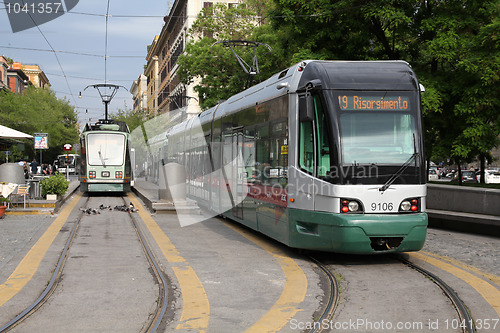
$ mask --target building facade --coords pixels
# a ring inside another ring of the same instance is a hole
[[[144,73],[147,79],[147,108],[150,115],[155,116],[158,114],[158,87],[159,83],[158,74],[158,57],[153,51],[156,47],[157,41],[158,43],[159,36],[155,36],[155,37],[151,45],[148,46],[148,53],[146,58],[147,64]]]
[[[9,90],[13,92],[13,93],[17,93],[22,94],[26,88],[31,83],[28,76],[24,73],[21,67],[21,64],[17,62],[14,62],[11,67],[7,71],[7,83]]]
[[[148,103],[147,94],[147,77],[142,73],[138,78],[138,79],[134,81],[130,89],[130,93],[132,94],[133,102],[133,110],[136,111],[143,110],[147,109],[147,101]]]
[[[179,57],[185,50],[186,45],[189,40],[188,31],[203,8],[211,7],[216,1],[184,0],[175,0],[169,14],[163,18],[165,23],[159,35],[149,49],[147,59],[147,69],[144,74],[148,77],[148,107],[150,111],[159,114],[176,110],[181,110],[185,117],[189,118],[201,112],[198,95],[193,88],[195,84],[187,85],[181,83],[177,74],[179,67],[177,61]],[[216,3],[225,3],[229,5],[239,4],[239,0],[220,0]],[[156,67],[158,71],[156,77],[152,72]],[[153,90],[153,79],[156,78],[154,85],[155,86]]]
[[[0,90],[9,90],[13,92],[22,94],[28,85],[32,85],[38,88],[50,88],[50,82],[45,74],[38,65],[24,65],[18,62],[13,62],[10,66],[6,57],[0,55]]]
[[[9,66],[7,60],[4,56],[0,56],[0,90],[6,90],[10,88],[8,88],[7,73]]]
[[[38,65],[24,65],[24,63],[21,67],[23,71],[29,78],[29,80],[35,87],[40,88],[50,88],[50,84],[49,80],[45,74],[40,68]]]

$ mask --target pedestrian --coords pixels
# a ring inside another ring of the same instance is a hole
[[[36,160],[37,159],[33,159],[33,160],[30,165],[31,169],[31,174],[34,175],[38,173],[38,164]]]
[[[29,179],[29,172],[30,174],[29,170],[30,168],[27,162],[25,160],[23,163],[23,167],[25,179]]]

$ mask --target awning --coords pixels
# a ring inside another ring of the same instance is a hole
[[[30,135],[4,126],[0,125],[0,138],[9,139],[22,139],[24,138],[29,139],[33,139],[33,136]]]

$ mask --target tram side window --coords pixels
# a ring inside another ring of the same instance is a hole
[[[272,135],[273,137],[271,147],[272,160],[271,164],[272,168],[270,171],[271,177],[271,183],[279,183],[286,186],[287,180],[288,152],[288,142],[287,135],[288,131],[287,126],[287,121],[281,121],[272,125]]]
[[[256,169],[257,175],[256,183],[268,184],[269,174],[271,166],[270,163],[271,157],[271,153],[269,135],[269,126],[268,124],[258,127],[256,131]]]
[[[329,140],[326,117],[319,97],[318,95],[314,96],[315,113],[317,134],[319,151],[318,166],[318,177],[326,177],[330,169],[330,149]]]
[[[314,152],[316,139],[317,155],[317,177],[326,177],[330,171],[331,164],[330,161],[330,147],[326,116],[319,95],[313,95],[313,102],[314,114],[313,116],[314,120],[305,118],[300,122],[299,155],[299,167],[311,174],[314,174],[315,164],[315,159]],[[305,114],[303,108],[307,108],[306,96],[300,96],[299,108],[301,108],[300,112]]]
[[[300,121],[299,146],[299,167],[307,172],[312,174],[314,169],[314,143],[313,120]],[[299,96],[300,100],[299,107],[302,109],[306,107],[306,96]],[[304,112],[304,110],[300,110],[300,112]]]

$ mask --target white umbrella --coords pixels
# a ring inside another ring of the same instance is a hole
[[[13,129],[0,125],[0,138],[9,139],[21,139],[26,138],[33,139],[33,136]]]

